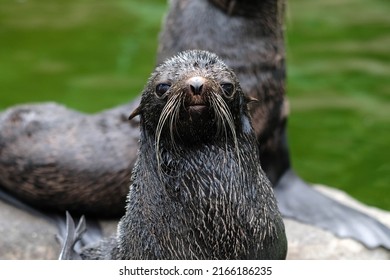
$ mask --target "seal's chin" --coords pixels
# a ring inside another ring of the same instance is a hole
[[[173,130],[176,136],[178,136],[175,141],[178,143],[183,143],[187,145],[192,143],[196,143],[203,142],[209,139],[214,126],[214,117],[213,109],[208,104],[200,103],[194,104],[188,104],[187,106],[181,107],[182,109],[179,114],[177,120],[172,124],[175,126],[174,129],[170,129],[170,134]]]
[[[189,105],[186,109],[189,118],[188,121],[191,122],[195,122],[199,124],[199,123],[203,123],[207,122],[208,119],[210,119],[210,107],[204,104],[192,104],[194,105]]]
[[[203,114],[208,110],[208,106],[202,104],[200,105],[194,105],[188,106],[188,111],[190,115],[194,115],[194,114],[196,115]]]

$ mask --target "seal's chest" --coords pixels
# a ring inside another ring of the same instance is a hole
[[[193,221],[189,224],[189,247],[193,247],[197,248],[199,244],[203,245],[199,247],[201,251],[197,253],[203,258],[220,259],[236,259],[246,255],[247,254],[248,246],[247,240],[252,238],[247,233],[251,231],[246,226],[244,221],[237,216],[237,209],[235,209],[230,201],[218,202],[209,200],[207,203],[205,200],[195,212],[194,209],[187,209],[187,217]]]

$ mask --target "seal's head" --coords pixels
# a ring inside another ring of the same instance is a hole
[[[225,139],[230,138],[235,141],[237,130],[241,128],[248,130],[250,126],[247,104],[250,100],[244,97],[238,81],[233,71],[229,68],[214,54],[206,51],[193,50],[180,53],[158,66],[149,80],[143,92],[140,105],[130,117],[141,114],[141,129],[150,134],[154,133],[157,147],[162,139],[168,139],[171,144],[190,145],[221,139],[221,134]]]

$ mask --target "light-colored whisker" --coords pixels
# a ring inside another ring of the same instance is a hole
[[[211,98],[212,106],[214,109],[217,117],[216,118],[216,122],[217,130],[216,135],[219,136],[224,136],[226,140],[228,136],[225,124],[225,119],[226,118],[220,117],[225,115],[221,112],[221,110],[219,104],[219,102],[214,99],[216,98]]]
[[[173,147],[177,146],[176,145],[175,143],[173,131],[175,115],[177,115],[178,108],[180,105],[180,93],[169,98],[161,113],[157,126],[156,130],[155,139],[155,146],[157,162],[158,167],[158,171],[161,172],[161,162],[160,143],[162,131],[164,127],[168,120],[169,120],[169,126],[172,143]]]
[[[213,94],[212,97],[214,104],[214,110],[216,110],[216,114],[221,120],[224,128],[226,123],[229,128],[233,138],[235,149],[239,165],[239,167],[241,167],[240,158],[240,152],[237,138],[235,126],[233,117],[230,110],[228,106],[222,97],[218,94]],[[225,134],[227,133],[225,127]]]
[[[177,135],[177,124],[176,124],[179,118],[179,114],[181,105],[182,105],[182,101],[181,94],[178,94],[174,104],[173,107],[170,120],[170,135],[173,148],[173,150],[176,152],[178,150],[175,139],[175,135]]]

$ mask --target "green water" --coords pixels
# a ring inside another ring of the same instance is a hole
[[[386,0],[294,0],[289,2],[286,27],[288,58],[288,92],[291,108],[291,116],[289,120],[289,137],[294,167],[303,178],[310,182],[325,184],[341,188],[360,200],[375,206],[390,209],[390,151],[390,2]],[[70,0],[64,1],[56,0],[0,0],[0,110],[16,104],[31,102],[55,101],[85,112],[95,112],[129,101],[141,91],[154,65],[158,33],[166,5],[164,0],[137,1],[133,0]]]
[[[288,67],[288,93],[291,103],[291,116],[289,124],[289,133],[294,166],[305,179],[311,182],[323,183],[343,189],[353,196],[369,204],[390,209],[390,150],[390,2],[385,0],[334,0],[320,1],[290,0],[287,25]]]

